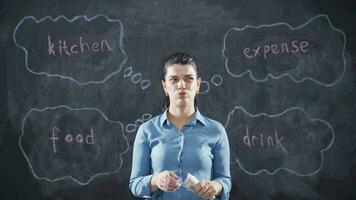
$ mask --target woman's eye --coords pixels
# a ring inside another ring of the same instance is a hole
[[[174,78],[169,79],[170,82],[177,82],[178,79]]]

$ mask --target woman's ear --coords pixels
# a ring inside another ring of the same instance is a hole
[[[199,93],[201,83],[201,79],[200,76],[197,80],[197,93]]]
[[[168,96],[166,89],[166,84],[165,80],[163,80],[161,81],[162,85],[162,86],[166,96]]]

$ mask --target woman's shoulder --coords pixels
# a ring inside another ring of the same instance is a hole
[[[218,121],[207,116],[203,114],[202,115],[205,121],[207,127],[213,129],[221,130],[225,131],[225,129],[221,122]]]
[[[163,114],[159,114],[144,122],[140,125],[140,128],[143,129],[155,127],[155,126],[160,124],[161,123],[161,119]]]

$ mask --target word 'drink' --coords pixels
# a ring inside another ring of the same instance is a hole
[[[288,153],[288,152],[282,143],[284,139],[284,137],[279,136],[277,130],[274,131],[274,135],[272,136],[267,136],[263,134],[259,134],[258,136],[250,134],[249,128],[247,126],[246,128],[246,134],[243,138],[243,140],[244,144],[248,146],[250,148],[256,147],[258,146],[262,148],[267,148],[272,149],[270,148],[280,149],[286,153]]]

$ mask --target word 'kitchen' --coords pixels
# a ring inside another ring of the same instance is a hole
[[[110,46],[108,41],[107,40],[103,40],[92,42],[87,42],[82,38],[84,37],[79,37],[79,41],[78,43],[72,42],[71,43],[65,40],[57,40],[59,41],[53,40],[53,39],[49,34],[48,37],[48,55],[51,56],[71,56],[77,54],[82,54],[87,52],[92,53],[97,53],[102,52],[113,51],[112,47]]]

